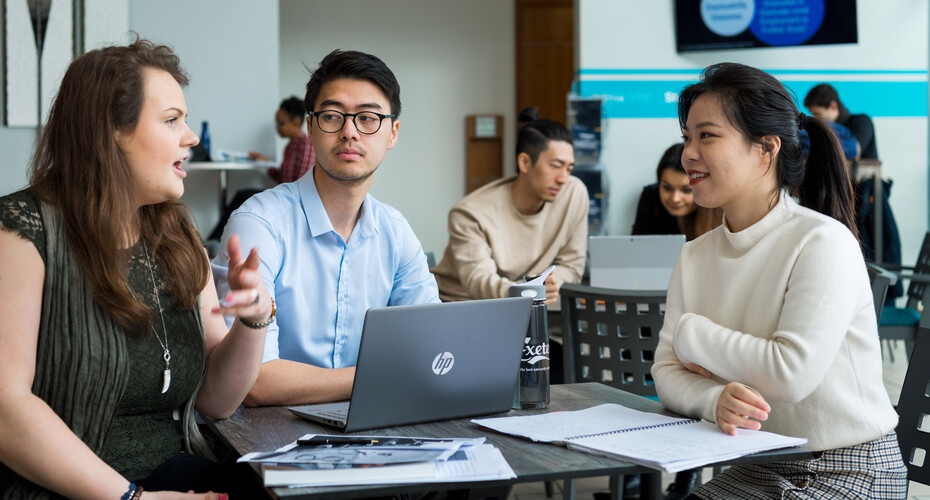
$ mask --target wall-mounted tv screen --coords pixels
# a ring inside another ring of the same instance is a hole
[[[676,26],[677,48],[679,52],[689,51],[763,47],[857,43],[856,0],[676,0]]]

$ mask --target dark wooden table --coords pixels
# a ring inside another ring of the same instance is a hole
[[[517,476],[514,480],[453,483],[432,483],[401,485],[374,485],[297,488],[273,488],[270,493],[277,498],[353,498],[456,489],[506,488],[513,483],[551,481],[587,477],[624,475],[656,471],[612,459],[569,450],[563,447],[531,441],[483,429],[466,419],[453,420],[388,428],[360,433],[376,435],[467,438],[482,437],[499,448]],[[216,421],[208,419],[207,424],[223,443],[239,455],[257,451],[270,451],[292,442],[306,433],[333,434],[335,430],[296,417],[284,407],[240,408],[229,419]],[[617,403],[637,410],[661,413],[668,413],[658,402],[597,383],[553,385],[551,389],[551,404],[547,410],[512,411],[504,415],[536,414],[542,412],[584,409],[604,403]],[[762,463],[777,460],[799,460],[811,457],[811,452],[801,447],[753,455],[715,465]]]

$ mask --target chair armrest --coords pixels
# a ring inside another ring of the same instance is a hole
[[[898,279],[899,274],[892,272],[886,268],[870,262],[867,262],[867,267],[871,269],[878,275],[884,277],[889,280],[889,285],[895,285]]]
[[[897,273],[899,279],[908,280],[922,284],[930,284],[930,274],[915,274]]]

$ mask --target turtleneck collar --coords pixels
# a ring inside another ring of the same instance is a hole
[[[744,251],[749,249],[773,230],[790,218],[792,210],[797,204],[785,190],[780,190],[779,199],[775,205],[762,219],[745,229],[734,233],[728,227],[726,221],[726,213],[723,217],[723,223],[721,229],[726,239],[735,250]]]

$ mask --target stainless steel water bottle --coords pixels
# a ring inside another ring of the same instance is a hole
[[[544,286],[521,283],[517,283],[509,286],[509,296],[525,296],[533,297],[533,301],[527,334],[524,340],[518,377],[516,384],[512,409],[539,409],[548,407],[550,399],[549,377],[550,373],[549,346],[546,298]]]

